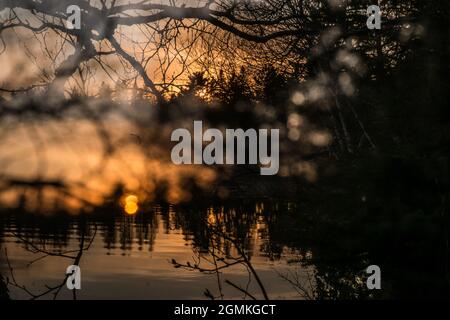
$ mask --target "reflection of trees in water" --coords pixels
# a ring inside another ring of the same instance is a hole
[[[255,294],[249,291],[249,287],[252,281],[256,282],[260,295],[268,301],[269,295],[265,286],[251,262],[252,252],[252,244],[250,240],[253,238],[259,214],[255,207],[262,204],[254,203],[231,206],[214,206],[210,207],[206,210],[197,210],[192,212],[201,212],[202,214],[194,218],[196,229],[190,228],[193,238],[193,242],[196,243],[196,236],[199,230],[198,225],[204,226],[200,230],[200,237],[198,237],[202,243],[194,247],[194,262],[181,263],[172,258],[172,263],[175,268],[182,268],[208,274],[214,274],[217,279],[217,286],[218,292],[216,295],[207,288],[204,292],[205,296],[211,299],[224,299],[223,288],[224,285],[229,285],[243,294],[243,298],[257,299]],[[222,273],[225,271],[236,266],[240,266],[245,268],[248,273],[248,279],[247,283],[243,285],[234,283]],[[183,217],[183,221],[190,221],[192,210],[182,211],[186,213]]]
[[[409,177],[415,173],[417,180],[424,178],[421,173],[417,173],[417,164],[409,164],[393,159],[387,159],[379,166],[374,166],[371,161],[357,169],[343,170],[341,174],[326,181],[321,188],[305,193],[305,202],[263,202],[264,209],[254,210],[262,204],[237,205],[227,210],[225,206],[212,206],[207,210],[185,210],[179,216],[180,224],[191,236],[196,247],[194,260],[187,264],[181,261],[173,261],[174,266],[215,274],[220,280],[218,296],[209,290],[205,293],[211,298],[222,297],[221,288],[227,283],[251,298],[253,293],[245,290],[245,285],[229,283],[222,272],[231,267],[251,264],[253,246],[251,241],[256,225],[261,218],[265,227],[257,230],[265,241],[261,242],[261,250],[271,259],[285,259],[292,266],[299,266],[298,271],[280,272],[280,276],[297,288],[301,297],[309,299],[347,299],[448,297],[450,287],[449,278],[448,221],[445,215],[445,197],[442,189],[428,178],[406,189],[410,182]],[[367,277],[366,268],[373,264],[380,265],[382,272],[382,290],[368,291],[366,284]],[[376,181],[360,180],[370,171],[380,178]],[[391,174],[397,175],[396,183],[387,187]],[[418,194],[412,198],[410,192]]]
[[[32,213],[21,211],[2,211],[1,220],[1,227],[2,241],[4,241],[8,233],[12,232],[24,240],[53,248],[56,252],[65,249],[82,231],[87,236],[91,236],[91,226],[98,225],[99,233],[102,238],[107,250],[112,250],[118,247],[123,250],[132,250],[134,245],[138,245],[138,250],[142,250],[144,242],[149,245],[149,250],[152,250],[157,228],[156,221],[156,216],[151,212],[135,216],[125,216],[121,209],[116,206],[102,206],[93,212],[85,213],[81,213],[75,216],[62,212],[55,215],[45,216],[41,214]]]
[[[92,224],[98,225],[99,234],[108,252],[115,249],[125,252],[132,250],[142,250],[146,243],[152,251],[159,220],[166,232],[182,232],[192,246],[195,259],[188,264],[184,261],[172,261],[174,266],[214,274],[218,277],[218,294],[211,288],[204,293],[209,297],[221,298],[223,286],[231,286],[249,298],[257,296],[259,292],[248,292],[248,283],[235,283],[226,278],[226,269],[238,266],[244,267],[255,282],[255,274],[250,268],[255,251],[259,249],[269,259],[286,261],[291,267],[298,266],[297,270],[286,273],[279,271],[280,281],[287,281],[299,290],[299,297],[310,299],[337,299],[383,297],[401,297],[422,296],[426,287],[428,296],[443,296],[447,293],[446,269],[445,240],[446,228],[439,215],[429,217],[414,211],[416,207],[407,206],[411,199],[398,197],[394,191],[388,199],[377,187],[369,193],[365,193],[366,200],[362,202],[360,194],[349,191],[331,192],[321,189],[309,193],[306,201],[301,203],[265,201],[254,203],[248,201],[213,205],[179,206],[159,205],[132,216],[127,216],[116,206],[106,206],[86,215],[70,216],[39,217],[31,214],[3,213],[1,221],[1,234],[13,232],[24,241],[51,248],[56,253],[64,252],[75,232],[79,237],[83,229],[87,237],[92,237]],[[365,269],[372,264],[378,264],[382,269],[382,292],[367,291]],[[400,198],[406,212],[393,215],[390,209]],[[255,248],[254,237],[261,237],[260,248]],[[379,210],[381,201],[385,204],[385,209]],[[419,287],[411,287],[411,283],[421,283]],[[270,286],[265,289],[270,298]],[[361,190],[374,186],[364,185]]]
[[[81,225],[79,231],[79,236],[77,240],[79,244],[77,249],[65,250],[59,250],[47,249],[46,245],[41,243],[37,244],[32,240],[28,240],[23,238],[19,235],[12,233],[13,237],[23,244],[26,250],[38,256],[30,261],[27,266],[29,266],[48,257],[56,257],[70,260],[71,265],[79,266],[84,252],[89,250],[95,238],[97,231],[97,227],[92,228],[86,225]],[[27,294],[31,300],[34,300],[52,295],[53,300],[56,300],[62,288],[66,286],[68,279],[72,274],[66,274],[61,282],[56,285],[52,285],[46,284],[44,289],[37,293],[30,290],[18,280],[15,278],[14,268],[10,262],[7,249],[5,247],[4,254],[9,270],[9,275],[7,278],[7,285],[17,288]],[[77,293],[75,287],[72,291],[72,296],[75,301],[77,298]],[[92,233],[90,240],[86,235]]]
[[[251,241],[258,219],[259,215],[256,211],[256,204],[250,201],[246,203],[230,202],[208,206],[180,206],[175,212],[175,218],[186,235],[187,240],[192,240],[194,246],[202,249],[207,250],[210,244],[210,227],[211,223],[220,225],[223,232],[235,238],[243,248],[250,249],[252,244]],[[230,248],[224,248],[225,252],[228,252]]]
[[[60,250],[70,244],[70,240],[86,228],[85,232],[88,237],[90,232],[88,227],[94,224],[98,226],[100,236],[101,236],[107,250],[118,248],[126,251],[138,249],[142,250],[144,244],[148,245],[151,252],[159,228],[158,221],[162,220],[162,225],[166,232],[181,230],[184,235],[186,241],[190,241],[195,248],[208,250],[209,242],[209,226],[212,221],[219,221],[223,227],[222,231],[236,238],[246,250],[251,250],[253,234],[256,230],[256,224],[265,225],[265,221],[261,220],[262,214],[255,209],[259,203],[229,203],[222,205],[171,206],[167,204],[159,205],[150,205],[137,214],[128,216],[116,203],[108,203],[97,208],[91,212],[72,215],[62,212],[55,215],[45,215],[16,210],[2,210],[0,222],[0,231],[2,242],[9,232],[13,232],[18,236],[27,241],[36,241],[41,244]]]

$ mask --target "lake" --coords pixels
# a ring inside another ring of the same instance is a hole
[[[156,206],[131,214],[112,208],[110,212],[105,208],[91,214],[46,216],[15,211],[1,215],[1,242],[2,252],[1,274],[11,279],[13,274],[18,284],[36,295],[42,294],[47,290],[46,286],[57,286],[64,282],[66,269],[74,260],[61,255],[77,254],[83,237],[87,248],[83,251],[80,261],[82,289],[77,292],[77,299],[207,299],[204,293],[207,288],[215,298],[239,299],[251,297],[226,282],[229,282],[244,289],[255,298],[264,298],[253,274],[249,273],[247,263],[237,263],[220,270],[219,279],[216,272],[208,272],[175,266],[173,260],[182,264],[199,264],[203,269],[214,269],[213,254],[221,257],[228,263],[233,263],[240,255],[234,244],[209,233],[207,228],[218,224],[217,218],[227,230],[227,234],[236,238],[236,243],[245,253],[271,299],[304,298],[293,285],[283,278],[287,275],[307,278],[314,271],[308,267],[302,267],[296,261],[302,256],[296,249],[271,243],[269,225],[263,203],[256,203],[251,211],[251,205],[229,208],[215,207],[187,209],[170,206]],[[10,296],[15,299],[33,298],[26,290],[9,285]],[[64,285],[57,295],[57,299],[72,299],[72,292]],[[38,298],[43,299],[54,299],[53,291]]]

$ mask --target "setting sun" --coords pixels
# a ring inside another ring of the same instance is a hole
[[[130,202],[134,203],[138,203],[138,197],[134,195],[130,195],[125,198],[125,203],[130,203]]]
[[[125,201],[124,210],[127,214],[131,215],[135,214],[138,210],[139,209],[138,202],[138,197],[134,195],[130,195],[125,198]]]

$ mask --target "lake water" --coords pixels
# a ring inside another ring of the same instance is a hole
[[[77,292],[77,299],[207,299],[204,293],[207,288],[216,299],[222,297],[230,299],[250,298],[225,281],[230,281],[257,298],[264,298],[253,274],[249,273],[247,265],[239,263],[220,270],[219,279],[216,272],[208,273],[174,266],[173,260],[182,264],[200,262],[200,266],[206,269],[214,268],[214,264],[207,261],[212,259],[211,250],[215,250],[230,263],[240,254],[231,243],[219,243],[220,239],[208,234],[208,228],[215,219],[223,219],[223,223],[232,229],[228,234],[238,237],[237,244],[242,247],[271,299],[299,299],[304,297],[282,276],[287,274],[305,276],[311,271],[291,262],[299,258],[296,250],[286,247],[279,247],[275,255],[268,230],[269,226],[265,214],[261,210],[262,204],[256,204],[253,212],[244,212],[239,209],[207,208],[203,210],[176,210],[170,206],[155,206],[132,215],[118,211],[93,213],[80,216],[45,216],[26,213],[4,213],[1,217],[1,275],[11,280],[13,275],[17,285],[24,286],[34,295],[42,294],[50,287],[57,286],[64,282],[66,269],[74,260],[67,257],[47,255],[74,251],[65,255],[76,255],[80,247],[81,237],[85,238],[85,246],[79,264],[81,271],[82,289]],[[28,299],[33,297],[25,290],[9,284],[10,296],[15,299]],[[72,299],[72,292],[64,285],[57,295],[56,299]],[[43,299],[54,299],[54,291],[38,298]]]

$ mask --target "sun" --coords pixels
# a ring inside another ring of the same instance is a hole
[[[138,197],[135,195],[130,195],[125,198],[124,210],[128,215],[132,215],[136,214],[139,209],[138,201]]]

